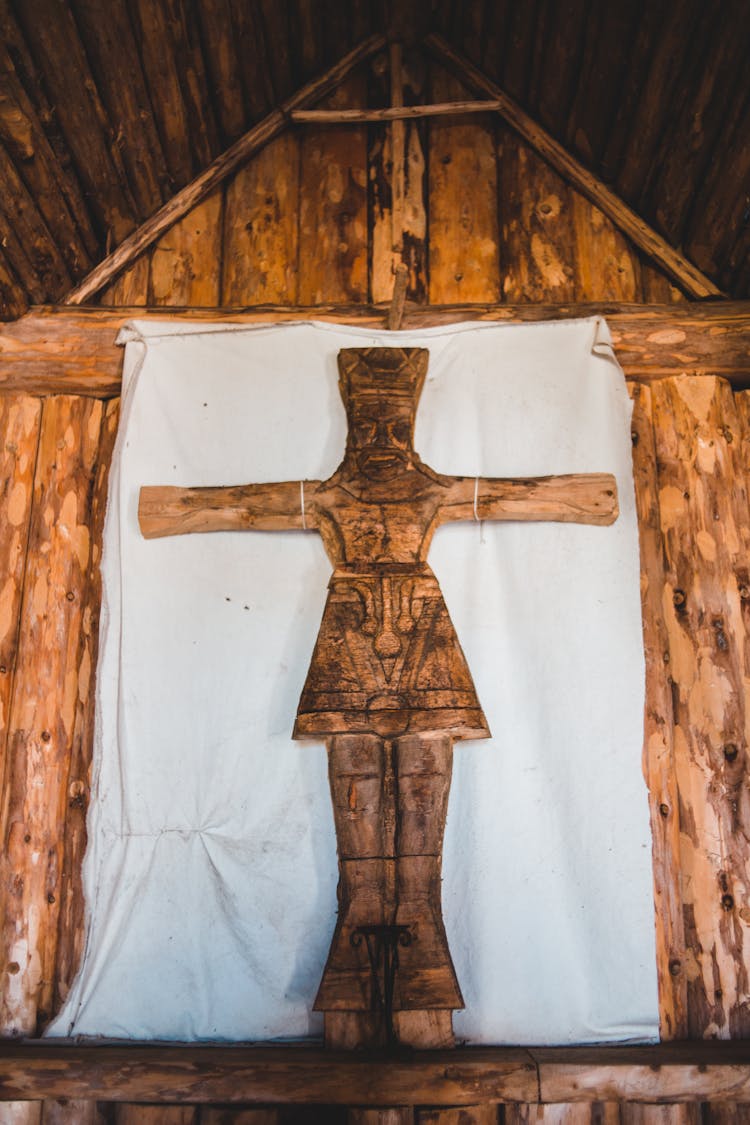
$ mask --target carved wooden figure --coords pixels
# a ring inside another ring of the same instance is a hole
[[[551,520],[605,525],[617,517],[616,483],[610,474],[594,474],[522,479],[444,476],[425,466],[412,446],[416,409],[427,369],[428,350],[415,348],[343,349],[339,354],[340,386],[349,425],[344,459],[329,480],[205,488],[143,487],[138,520],[146,538],[202,531],[299,529],[320,532],[334,569],[318,637],[297,712],[293,738],[326,740],[340,868],[338,922],[314,1007],[326,1013],[326,1038],[335,1045],[380,1041],[391,1036],[422,1047],[451,1043],[451,1010],[464,1007],[442,923],[440,887],[441,855],[454,740],[488,738],[489,730],[470,673],[436,579],[426,562],[431,539],[439,525],[454,520]]]

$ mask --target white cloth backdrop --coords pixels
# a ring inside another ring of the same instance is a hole
[[[135,322],[126,332],[123,416],[111,477],[103,562],[104,592],[93,793],[84,873],[89,925],[82,970],[50,1034],[179,1039],[259,1039],[320,1035],[322,1019],[311,1011],[335,919],[336,859],[324,745],[290,740],[295,711],[322,613],[330,567],[318,535],[300,532],[205,534],[145,542],[136,527],[137,495],[141,484],[201,485],[327,477],[344,452],[345,416],[338,394],[336,355],[341,347],[396,344],[428,346],[431,362],[417,421],[416,448],[431,467],[449,473],[509,476],[613,470],[619,481],[621,516],[609,529],[557,524],[456,524],[439,530],[430,554],[495,738],[458,744],[445,843],[443,894],[446,929],[467,1009],[455,1016],[456,1035],[474,1043],[554,1043],[654,1039],[658,1033],[649,821],[641,764],[644,691],[637,536],[630,453],[630,405],[603,321],[593,319],[529,326],[463,325],[416,332],[389,333],[317,323],[232,328]]]

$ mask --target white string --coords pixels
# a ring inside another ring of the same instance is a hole
[[[304,486],[304,481],[300,480],[300,501],[302,522],[302,526],[303,530],[307,530],[305,511]]]
[[[478,499],[479,477],[477,476],[475,480],[473,507],[474,520],[480,524],[480,544],[485,544],[484,527],[484,521],[479,518],[478,511]]]

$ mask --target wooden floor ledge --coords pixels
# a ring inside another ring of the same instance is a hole
[[[111,1101],[226,1103],[456,1106],[503,1102],[543,1103],[607,1101],[670,1102],[750,1102],[750,1041],[683,1042],[642,1047],[526,1048],[463,1048],[451,1051],[386,1054],[330,1052],[317,1045],[229,1045],[83,1044],[62,1040],[0,1042],[0,1101],[80,1098]]]

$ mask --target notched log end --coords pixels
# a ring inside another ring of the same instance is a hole
[[[175,502],[175,494],[179,494],[182,490],[166,486],[145,486],[140,489],[138,509],[138,521],[141,532],[144,538],[149,539],[162,537],[174,534],[180,530],[179,525],[166,514],[168,507]]]

